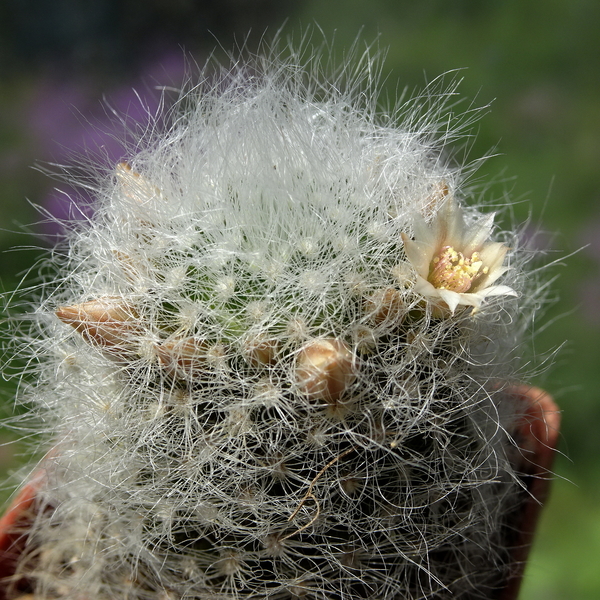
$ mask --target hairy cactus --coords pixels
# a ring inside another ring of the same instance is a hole
[[[50,431],[38,511],[20,567],[34,583],[38,597],[94,600],[187,598],[201,600],[489,598],[511,568],[505,541],[511,514],[521,497],[513,433],[521,407],[508,388],[519,376],[522,339],[541,294],[524,268],[528,259],[514,232],[496,233],[493,214],[469,201],[468,167],[454,166],[445,153],[472,115],[455,116],[448,104],[454,92],[430,87],[422,97],[380,115],[376,108],[377,83],[344,70],[323,81],[317,56],[303,66],[295,54],[289,59],[257,59],[249,66],[236,65],[183,94],[173,110],[141,138],[125,161],[97,181],[95,215],[70,233],[66,252],[52,255],[53,276],[25,344],[40,366],[26,397]],[[371,73],[376,64],[366,55],[355,72]]]

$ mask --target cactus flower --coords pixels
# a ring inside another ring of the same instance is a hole
[[[479,308],[486,297],[508,295],[516,295],[516,291],[506,285],[493,285],[509,268],[503,265],[508,248],[502,243],[488,241],[492,231],[494,215],[490,214],[472,225],[466,226],[461,210],[450,198],[440,209],[430,224],[417,216],[415,220],[415,240],[411,240],[404,232],[402,236],[406,254],[417,275],[415,291],[433,302],[441,301],[447,305],[453,314],[458,305]]]

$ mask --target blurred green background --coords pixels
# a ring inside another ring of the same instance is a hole
[[[185,0],[96,0],[4,0],[0,6],[0,283],[4,292],[14,289],[40,251],[30,247],[48,248],[55,230],[25,199],[63,216],[69,211],[63,194],[54,190],[56,183],[31,168],[37,161],[66,162],[72,154],[91,148],[118,160],[120,149],[111,138],[98,132],[109,128],[107,105],[135,120],[141,104],[131,90],[134,86],[152,109],[157,101],[153,86],[180,82],[185,53],[202,63],[218,41],[226,50],[243,41],[254,48],[266,29],[267,38],[280,28],[298,39],[304,28],[317,24],[341,51],[358,37],[388,50],[384,71],[389,96],[406,87],[416,91],[442,73],[463,67],[460,95],[480,106],[491,103],[491,111],[479,122],[470,157],[496,152],[479,171],[477,177],[494,181],[486,196],[500,202],[509,191],[516,221],[525,221],[530,214],[533,225],[550,233],[539,238],[548,251],[548,260],[565,259],[553,272],[559,276],[554,286],[559,300],[541,317],[535,345],[539,355],[564,343],[554,364],[533,382],[551,391],[563,410],[563,431],[552,496],[543,517],[521,595],[522,600],[595,600],[600,597],[600,434],[600,219],[600,187],[596,179],[600,165],[600,5],[597,0],[328,0],[296,0],[288,3],[269,0],[224,0],[220,3]],[[12,431],[3,431],[0,442],[0,470],[4,475],[19,463],[23,448]],[[3,382],[2,404],[10,411],[16,382]],[[14,246],[31,248],[9,253]]]

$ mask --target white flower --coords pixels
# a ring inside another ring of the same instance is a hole
[[[406,254],[418,276],[413,290],[435,303],[439,300],[446,304],[453,314],[459,305],[479,307],[488,296],[512,295],[516,297],[516,292],[507,285],[493,285],[509,268],[502,265],[508,249],[503,243],[488,241],[493,227],[494,213],[490,214],[471,226],[467,227],[460,209],[451,199],[442,206],[429,226],[422,218],[415,223],[415,241],[402,234]]]

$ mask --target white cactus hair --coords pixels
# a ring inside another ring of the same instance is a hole
[[[133,145],[129,157],[95,185],[95,212],[84,225],[72,227],[65,255],[52,257],[56,269],[24,345],[40,364],[25,398],[52,428],[45,442],[54,449],[43,461],[46,482],[21,569],[28,571],[38,597],[130,599],[185,598],[203,600],[490,598],[512,567],[506,546],[510,512],[521,499],[513,434],[520,407],[508,388],[520,375],[521,346],[541,294],[526,273],[527,253],[520,250],[516,233],[493,234],[508,246],[500,293],[469,306],[451,307],[415,291],[416,274],[402,242],[415,236],[415,223],[431,223],[450,201],[461,211],[466,228],[477,228],[487,210],[474,205],[465,180],[473,167],[450,164],[451,143],[467,134],[477,110],[455,114],[455,84],[432,83],[422,95],[383,113],[378,106],[381,61],[370,51],[352,51],[344,67],[336,71],[327,65],[327,51],[313,51],[307,42],[286,54],[273,47],[257,59],[236,58],[215,77],[208,66],[171,109]],[[474,257],[471,278],[483,276]]]

